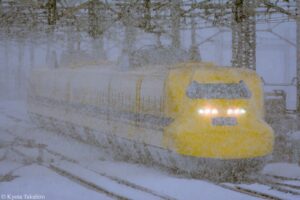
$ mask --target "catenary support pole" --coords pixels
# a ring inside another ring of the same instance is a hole
[[[297,34],[297,112],[300,113],[300,1],[298,0],[297,1],[297,19],[296,17],[297,23],[297,30],[296,28]]]
[[[251,69],[256,70],[256,18],[255,14],[256,4],[256,0],[250,0],[246,1],[242,0],[233,0],[232,17],[232,66],[240,68],[247,68]]]
[[[172,39],[172,47],[175,48],[180,48],[180,6],[181,0],[175,0],[171,2],[171,15],[172,31],[171,35]]]
[[[48,25],[55,25],[57,16],[57,4],[56,0],[48,0],[48,5],[47,3],[48,9]]]

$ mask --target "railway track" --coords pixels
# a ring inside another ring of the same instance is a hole
[[[159,193],[155,191],[150,189],[136,184],[124,179],[107,174],[103,172],[88,168],[77,161],[67,156],[46,147],[48,146],[43,144],[38,144],[30,140],[24,138],[20,138],[11,131],[3,129],[8,133],[16,136],[18,141],[14,141],[10,144],[7,144],[6,147],[10,146],[10,150],[14,153],[23,158],[23,163],[25,159],[26,166],[30,164],[38,164],[45,167],[66,178],[86,188],[91,189],[97,192],[102,193],[114,199],[126,200],[133,199],[147,199],[170,200],[176,200],[176,199],[167,195]],[[32,152],[33,148],[36,152],[32,157]],[[81,175],[83,174],[90,178],[87,178]],[[21,147],[22,151],[19,150]],[[41,158],[41,154],[43,155]]]
[[[281,180],[292,181],[299,181],[300,183],[300,178],[295,178],[280,176],[278,175],[274,175],[266,174],[266,176],[277,179]]]
[[[67,171],[59,168],[51,164],[49,168],[57,173],[62,176],[66,177],[72,181],[73,181],[90,189],[90,188],[98,192],[106,194],[106,195],[115,199],[124,200],[129,200],[129,198],[120,195],[112,192],[106,189],[88,181],[82,178]]]
[[[255,197],[265,199],[279,200],[283,200],[282,198],[275,196],[274,195],[261,192],[255,190],[249,189],[236,185],[231,185],[222,183],[217,185],[223,188],[231,190],[237,192],[249,195]]]
[[[61,153],[48,148],[46,144],[38,144],[29,139],[23,138],[8,129],[0,128],[4,131],[16,137],[18,141],[14,141],[12,151],[26,159],[27,159],[27,163],[36,163],[48,168],[53,171],[62,176],[85,187],[106,195],[114,199],[134,199],[132,197],[118,191],[108,188],[104,185],[100,185],[94,181],[92,177],[97,177],[97,179],[106,179],[106,183],[108,182],[122,188],[127,191],[131,191],[135,197],[147,197],[151,199],[175,200],[175,198],[136,184],[127,180],[90,168],[81,164],[77,161]],[[295,199],[300,198],[300,179],[270,175],[259,175],[256,177],[252,177],[251,183],[260,184],[264,189],[263,191],[249,185],[244,184],[222,183],[213,183],[223,188],[258,198],[278,200],[289,199]],[[7,117],[18,123],[27,123],[29,121],[10,115]],[[26,148],[35,149],[37,153],[35,158],[30,157],[26,152]],[[79,171],[89,174],[88,178],[80,176]],[[25,148],[22,152],[15,148],[16,145]],[[293,184],[286,181],[293,181]],[[43,158],[41,158],[41,154],[43,154]],[[30,127],[28,129],[32,128],[34,127]],[[10,145],[5,145],[6,147]]]
[[[243,186],[234,184],[222,183],[218,184],[217,185],[223,188],[238,192],[249,195],[255,197],[263,199],[281,200],[290,199],[296,199],[300,198],[300,190],[298,189],[297,188],[298,191],[287,189],[286,189],[279,187],[274,187],[273,185],[267,184],[260,184],[263,186],[268,187],[268,189],[264,191],[262,191],[258,190],[250,187],[252,186],[250,184],[248,187],[244,185]],[[273,183],[276,184],[282,184],[280,183]],[[289,194],[289,196],[286,195]]]
[[[86,188],[102,193],[114,199],[126,200],[133,199],[150,199],[171,200],[175,200],[175,198],[162,194],[145,187],[135,184],[123,179],[117,177],[93,170],[87,168],[81,165],[77,162],[70,162],[71,158],[67,158],[66,156],[56,156],[61,154],[56,152],[45,150],[51,154],[50,157],[54,157],[58,160],[54,160],[50,163],[40,162],[38,157],[34,158],[25,153],[23,148],[21,153],[21,151],[13,147],[12,151],[22,157],[30,161],[27,162],[35,163],[45,167],[70,180],[81,185]]]
[[[296,178],[292,178],[279,176],[260,174],[250,178],[246,181],[251,181],[251,184],[244,184],[222,183],[217,183],[220,187],[252,196],[264,199],[280,200],[289,199],[300,199],[300,180]],[[287,181],[294,181],[293,184],[285,182]]]

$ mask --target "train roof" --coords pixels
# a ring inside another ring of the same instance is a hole
[[[172,71],[177,71],[196,70],[205,73],[221,73],[228,74],[236,73],[251,76],[257,76],[256,72],[252,70],[243,68],[235,68],[228,66],[218,66],[212,63],[206,62],[185,62],[181,63],[168,65],[146,65],[142,67],[133,68],[129,69],[120,69],[118,66],[109,64],[110,65],[90,65],[78,67],[62,67],[53,69],[45,68],[34,70],[37,71],[43,71],[47,72],[54,71],[75,72],[81,72],[85,73],[92,72],[108,74],[120,74],[143,75],[164,75]]]

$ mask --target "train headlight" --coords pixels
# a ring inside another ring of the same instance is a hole
[[[228,109],[227,112],[228,115],[239,115],[247,113],[246,112],[246,110],[242,108],[237,108],[235,109]]]
[[[206,108],[204,109],[199,109],[198,112],[199,115],[215,115],[219,113],[217,109]]]

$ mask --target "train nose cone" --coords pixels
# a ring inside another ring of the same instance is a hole
[[[170,147],[179,154],[187,155],[197,157],[209,158],[230,159],[250,158],[264,156],[270,154],[272,151],[274,139],[272,129],[266,124],[258,121],[254,127],[252,123],[250,127],[237,125],[217,126],[206,125],[188,123],[178,122],[177,126],[175,121],[172,125],[165,130],[166,135],[170,138],[172,138],[173,145]],[[222,123],[218,121],[215,123]]]

